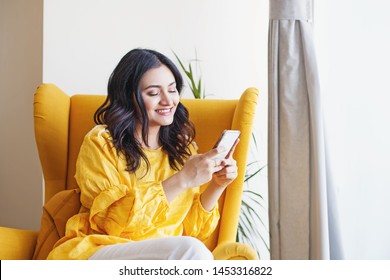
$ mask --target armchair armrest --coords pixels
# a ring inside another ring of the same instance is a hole
[[[0,227],[0,260],[23,260],[32,259],[34,252],[36,244],[37,239],[38,231],[16,229],[12,228]]]
[[[214,249],[212,253],[214,257],[215,260],[257,260],[258,258],[257,252],[250,246],[246,244],[237,242],[225,242],[220,244]]]

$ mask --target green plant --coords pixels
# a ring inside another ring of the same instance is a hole
[[[268,227],[261,217],[259,211],[267,212],[267,209],[264,207],[265,201],[259,192],[250,189],[251,182],[266,166],[259,167],[259,161],[256,159],[247,164],[244,182],[245,182],[245,187],[243,191],[242,201],[237,234],[236,239],[239,242],[245,243],[253,247],[257,252],[261,259],[262,254],[260,252],[264,251],[264,247],[269,253],[268,236]],[[203,87],[201,76],[197,81],[192,67],[192,63],[199,63],[197,57],[188,63],[188,68],[186,68],[175,52],[173,52],[180,66],[188,78],[191,91],[196,99],[201,99],[206,97],[205,91]],[[257,142],[254,133],[252,133],[252,142],[251,148],[257,155]]]
[[[264,166],[260,168],[257,168],[254,172],[248,171],[245,175],[245,188],[243,192],[242,202],[237,233],[237,241],[251,245],[257,252],[261,258],[265,248],[269,253],[268,236],[268,227],[261,217],[261,212],[267,212],[267,210],[264,206],[265,201],[262,195],[254,190],[250,190],[248,186],[249,182],[248,181],[262,171],[266,167]],[[247,168],[258,163],[259,162],[252,162],[247,165]]]
[[[197,80],[195,77],[195,74],[193,70],[192,63],[194,63],[198,64],[200,62],[198,61],[196,51],[195,54],[195,59],[191,60],[188,64],[188,68],[186,68],[178,56],[175,52],[173,52],[180,66],[186,75],[189,81],[189,85],[191,90],[193,94],[195,99],[201,99],[205,98],[205,91],[202,84],[202,80],[200,76]]]

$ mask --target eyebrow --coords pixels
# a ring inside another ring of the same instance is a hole
[[[162,86],[158,85],[151,85],[147,86],[144,90],[146,90],[150,88],[159,88]],[[176,84],[176,81],[171,82],[168,86],[168,87],[173,85]]]

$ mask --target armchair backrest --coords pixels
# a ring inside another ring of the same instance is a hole
[[[97,108],[102,104],[106,97],[102,95],[77,95],[69,96],[56,86],[52,84],[42,84],[37,89],[34,99],[34,119],[35,135],[45,183],[45,203],[58,192],[68,189],[78,188],[74,178],[77,156],[84,137],[89,130],[94,126],[93,115]],[[180,100],[189,111],[191,121],[196,125],[196,136],[195,140],[199,148],[200,153],[205,152],[212,148],[223,129],[237,129],[241,131],[240,142],[235,152],[235,158],[237,162],[239,173],[238,177],[227,189],[219,202],[221,218],[218,228],[205,244],[212,250],[216,245],[225,241],[235,241],[240,210],[242,190],[244,183],[247,157],[249,149],[252,129],[258,94],[257,88],[249,88],[242,95],[239,100],[185,99]]]

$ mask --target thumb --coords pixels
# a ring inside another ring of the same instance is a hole
[[[205,153],[204,152],[204,157],[208,159],[211,159],[218,155],[218,154],[223,152],[226,151],[226,148],[222,146],[216,148],[214,148],[209,151]]]

